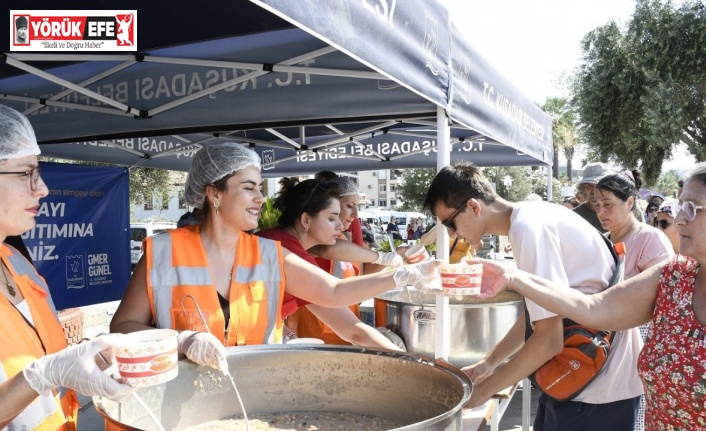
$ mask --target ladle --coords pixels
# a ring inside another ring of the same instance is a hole
[[[135,399],[145,411],[157,427],[159,431],[166,431],[161,422],[147,405],[141,397],[136,392],[132,392],[131,396]],[[108,369],[111,376],[112,377],[117,379],[120,376],[116,376],[112,369],[109,361],[99,351],[98,355],[105,364],[109,367]]]
[[[394,238],[392,233],[388,233],[387,235],[388,237],[388,241],[390,245],[390,250],[391,252],[396,253],[397,251],[396,246],[394,242]],[[403,288],[406,293],[408,297],[409,302],[413,304],[412,298],[407,285],[405,284]]]
[[[248,418],[244,406],[243,402],[233,378],[229,370],[226,360],[224,358],[219,360],[219,366],[222,372],[229,378],[238,400],[242,412],[246,427],[246,431],[250,431]],[[209,326],[195,298],[191,294],[187,294],[181,297],[180,303],[183,311],[186,315],[187,312],[184,306],[184,299],[189,297],[192,301],[198,314],[201,319],[206,331],[211,334]]]

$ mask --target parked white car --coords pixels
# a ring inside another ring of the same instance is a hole
[[[142,244],[143,239],[150,236],[162,233],[170,229],[176,229],[176,223],[136,223],[130,225],[130,242],[131,264],[133,268],[136,265],[144,252]]]

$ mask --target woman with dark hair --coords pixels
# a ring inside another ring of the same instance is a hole
[[[342,208],[340,200],[354,193],[354,197],[358,198],[357,188],[353,187],[349,179],[338,177],[326,182],[307,180],[300,182],[296,179],[284,178],[279,182],[281,188],[274,201],[274,207],[281,211],[277,227],[257,232],[258,236],[280,241],[284,247],[310,264],[321,268],[338,278],[348,278],[359,274],[359,268],[352,263],[339,260],[317,259],[306,250],[318,245],[333,245],[342,240],[347,241],[342,233],[350,225],[351,212]],[[398,349],[391,341],[376,330],[360,320],[357,303],[348,307],[332,308],[319,306],[296,298],[294,303],[300,310],[289,308],[283,310],[283,318],[291,317],[287,322],[287,326],[296,336],[322,339],[326,344],[350,344],[393,349]],[[347,242],[363,256],[362,260],[369,262],[377,261],[381,257],[378,253]],[[345,222],[340,218],[343,213]]]
[[[637,274],[649,267],[667,261],[673,254],[671,245],[664,234],[652,226],[638,221],[633,214],[633,210],[641,183],[640,176],[637,171],[626,171],[603,177],[596,186],[593,196],[596,207],[596,213],[603,228],[608,231],[607,236],[614,243],[623,242],[626,248],[625,277],[628,278]]]
[[[644,223],[638,220],[635,215],[635,205],[640,187],[642,182],[638,171],[623,171],[623,172],[606,176],[599,181],[593,193],[593,197],[596,204],[596,212],[603,228],[608,230],[607,234],[613,243],[623,242],[625,246],[625,279],[632,277],[655,265],[662,264],[670,259],[674,254],[673,248],[665,234],[649,224]],[[643,430],[645,406],[644,395],[640,401],[640,405],[634,430],[639,431]],[[650,329],[650,325],[642,325],[639,330],[644,341]]]

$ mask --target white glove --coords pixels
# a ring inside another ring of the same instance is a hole
[[[380,265],[389,266],[396,268],[402,266],[404,262],[403,258],[395,252],[384,252],[378,251],[378,259],[371,263]]]
[[[441,285],[441,279],[439,269],[442,261],[438,260],[427,260],[416,264],[403,266],[396,269],[393,277],[397,287],[402,287],[411,285],[423,293],[438,293],[443,292]]]
[[[228,374],[225,346],[212,334],[204,332],[185,331],[179,332],[177,340],[177,351],[186,355],[187,358],[200,365],[209,366]]]
[[[101,351],[108,350],[112,359],[112,346],[122,334],[109,334],[62,350],[56,353],[47,355],[25,366],[23,373],[25,379],[36,392],[43,395],[48,395],[50,390],[61,386],[73,389],[87,396],[103,396],[118,401],[126,398],[135,390],[131,386],[119,382],[101,370],[105,365],[101,358],[96,363],[96,357]]]

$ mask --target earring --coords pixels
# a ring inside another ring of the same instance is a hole
[[[214,207],[216,211],[217,216],[219,213],[219,204],[216,200],[216,202],[214,202]]]

